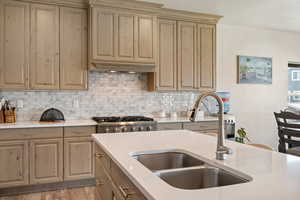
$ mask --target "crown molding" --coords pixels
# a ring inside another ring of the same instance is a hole
[[[16,0],[19,1],[33,3],[39,3],[52,5],[63,6],[73,7],[80,8],[87,8],[89,7],[88,0]]]
[[[211,14],[200,13],[187,11],[181,10],[172,9],[166,8],[161,8],[158,15],[159,18],[173,19],[176,20],[190,21],[194,22],[210,24],[217,24],[219,21],[223,16],[222,16]]]

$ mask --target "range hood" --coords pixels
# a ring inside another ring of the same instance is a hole
[[[121,65],[109,63],[92,63],[89,68],[91,71],[108,72],[116,71],[117,72],[155,72],[155,65],[153,64],[123,64]]]

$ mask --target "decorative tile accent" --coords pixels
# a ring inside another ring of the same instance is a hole
[[[88,119],[94,116],[132,115],[149,115],[154,112],[162,111],[163,110],[167,112],[180,111],[185,111],[191,107],[196,97],[200,94],[191,92],[147,92],[147,75],[142,73],[131,74],[125,73],[111,73],[89,72],[89,91],[4,91],[0,92],[0,96],[3,96],[10,100],[14,104],[16,104],[17,100],[23,100],[24,104],[24,108],[18,109],[17,116],[18,121],[39,120],[42,113],[45,110],[52,107],[60,109],[64,114],[66,118],[70,120],[75,119]],[[76,99],[79,103],[79,107],[75,108],[73,104]]]

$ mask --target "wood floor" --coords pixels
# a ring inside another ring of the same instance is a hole
[[[39,193],[35,193],[24,195],[5,197],[0,197],[0,200],[101,200],[94,187],[86,187],[82,188],[68,189],[58,191],[54,191]]]

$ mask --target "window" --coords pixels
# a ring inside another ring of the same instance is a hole
[[[298,70],[296,70],[292,71],[292,81],[300,81],[300,69]]]
[[[288,71],[288,102],[290,106],[296,107],[300,109],[300,64],[289,64]]]

